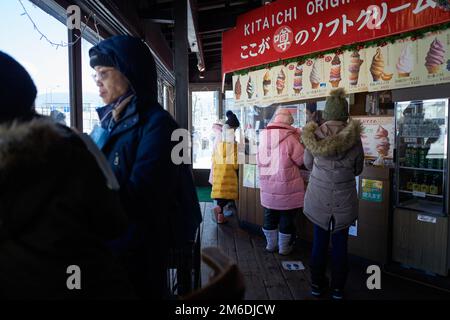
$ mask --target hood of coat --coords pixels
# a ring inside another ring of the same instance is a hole
[[[1,177],[3,178],[7,175],[13,175],[18,170],[22,170],[25,168],[37,168],[52,162],[50,155],[54,154],[63,147],[64,137],[68,135],[52,121],[47,118],[38,118],[28,122],[14,122],[10,124],[0,125],[0,165]]]
[[[157,92],[157,74],[155,61],[149,49],[140,39],[124,35],[119,35],[103,40],[89,50],[89,55],[92,56],[96,54],[108,56],[111,60],[116,68],[128,79],[137,96],[139,101],[144,101],[150,103],[156,103],[158,95]],[[150,105],[144,104],[139,107],[147,107]]]
[[[70,143],[67,138],[72,134],[69,129],[56,124],[47,118],[40,118],[27,122],[21,123],[15,122],[11,124],[0,125],[0,219],[5,221],[6,225],[13,230],[29,223],[42,211],[43,206],[49,205],[48,200],[54,197],[63,186],[65,179],[70,179],[68,170],[74,163],[74,159],[80,159],[73,147],[67,147]]]
[[[338,158],[345,155],[347,151],[351,149],[360,139],[363,129],[360,122],[356,120],[351,120],[348,124],[338,121],[330,121],[326,122],[320,126],[314,122],[307,123],[302,132],[302,140],[307,150],[311,152],[315,156],[319,156],[327,158]]]
[[[266,129],[262,130],[260,136],[261,144],[265,145],[271,150],[275,149],[285,140],[292,135],[296,135],[300,141],[300,130],[284,123],[278,122],[273,122],[268,125]]]

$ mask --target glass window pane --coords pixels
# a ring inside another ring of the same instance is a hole
[[[218,119],[219,97],[219,91],[198,91],[196,92],[192,92],[192,114],[193,136],[193,169],[210,169],[211,165],[211,160],[214,134],[213,136],[212,125]]]
[[[83,104],[83,131],[90,134],[95,124],[99,123],[98,115],[97,114],[96,109],[104,105],[102,100],[99,95],[99,91],[97,86],[92,76],[95,70],[91,68],[89,62],[89,49],[93,47],[94,45],[82,38],[82,82]]]
[[[69,83],[68,52],[67,47],[58,47],[45,40],[44,35],[53,43],[67,43],[68,39],[67,27],[63,24],[27,0],[22,0],[23,5],[39,30],[36,30],[27,15],[21,15],[25,12],[19,1],[0,1],[0,11],[2,15],[0,22],[0,44],[0,49],[13,57],[27,69],[34,81],[37,88],[36,109],[38,113],[53,116],[60,121],[70,125],[70,106]]]

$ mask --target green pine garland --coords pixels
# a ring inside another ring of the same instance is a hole
[[[251,72],[263,69],[271,68],[276,66],[299,62],[303,63],[311,59],[315,59],[330,54],[341,53],[345,51],[353,51],[371,47],[385,46],[389,43],[393,44],[398,40],[407,38],[420,39],[424,37],[426,33],[449,29],[450,27],[450,22],[437,25],[418,30],[403,33],[376,40],[348,45],[343,46],[336,49],[313,53],[299,57],[291,58],[283,60],[279,60],[274,62],[258,66],[240,70],[234,72],[233,75],[245,75]],[[444,6],[450,10],[450,5],[449,0],[442,0],[437,2],[440,6]]]

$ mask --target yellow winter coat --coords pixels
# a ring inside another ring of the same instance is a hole
[[[238,200],[238,179],[237,172],[238,168],[237,159],[237,143],[232,143],[220,142],[215,149],[213,156],[213,184],[211,198],[216,199],[221,199]]]

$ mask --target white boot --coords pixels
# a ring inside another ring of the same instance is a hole
[[[266,238],[267,244],[266,249],[267,251],[272,252],[276,251],[278,243],[277,244],[278,240],[277,236],[278,230],[265,230],[264,228],[262,229]]]
[[[279,239],[279,254],[282,255],[288,255],[292,252],[293,248],[293,243],[291,243],[290,244],[292,235],[290,234],[285,234],[280,232],[278,233]]]

